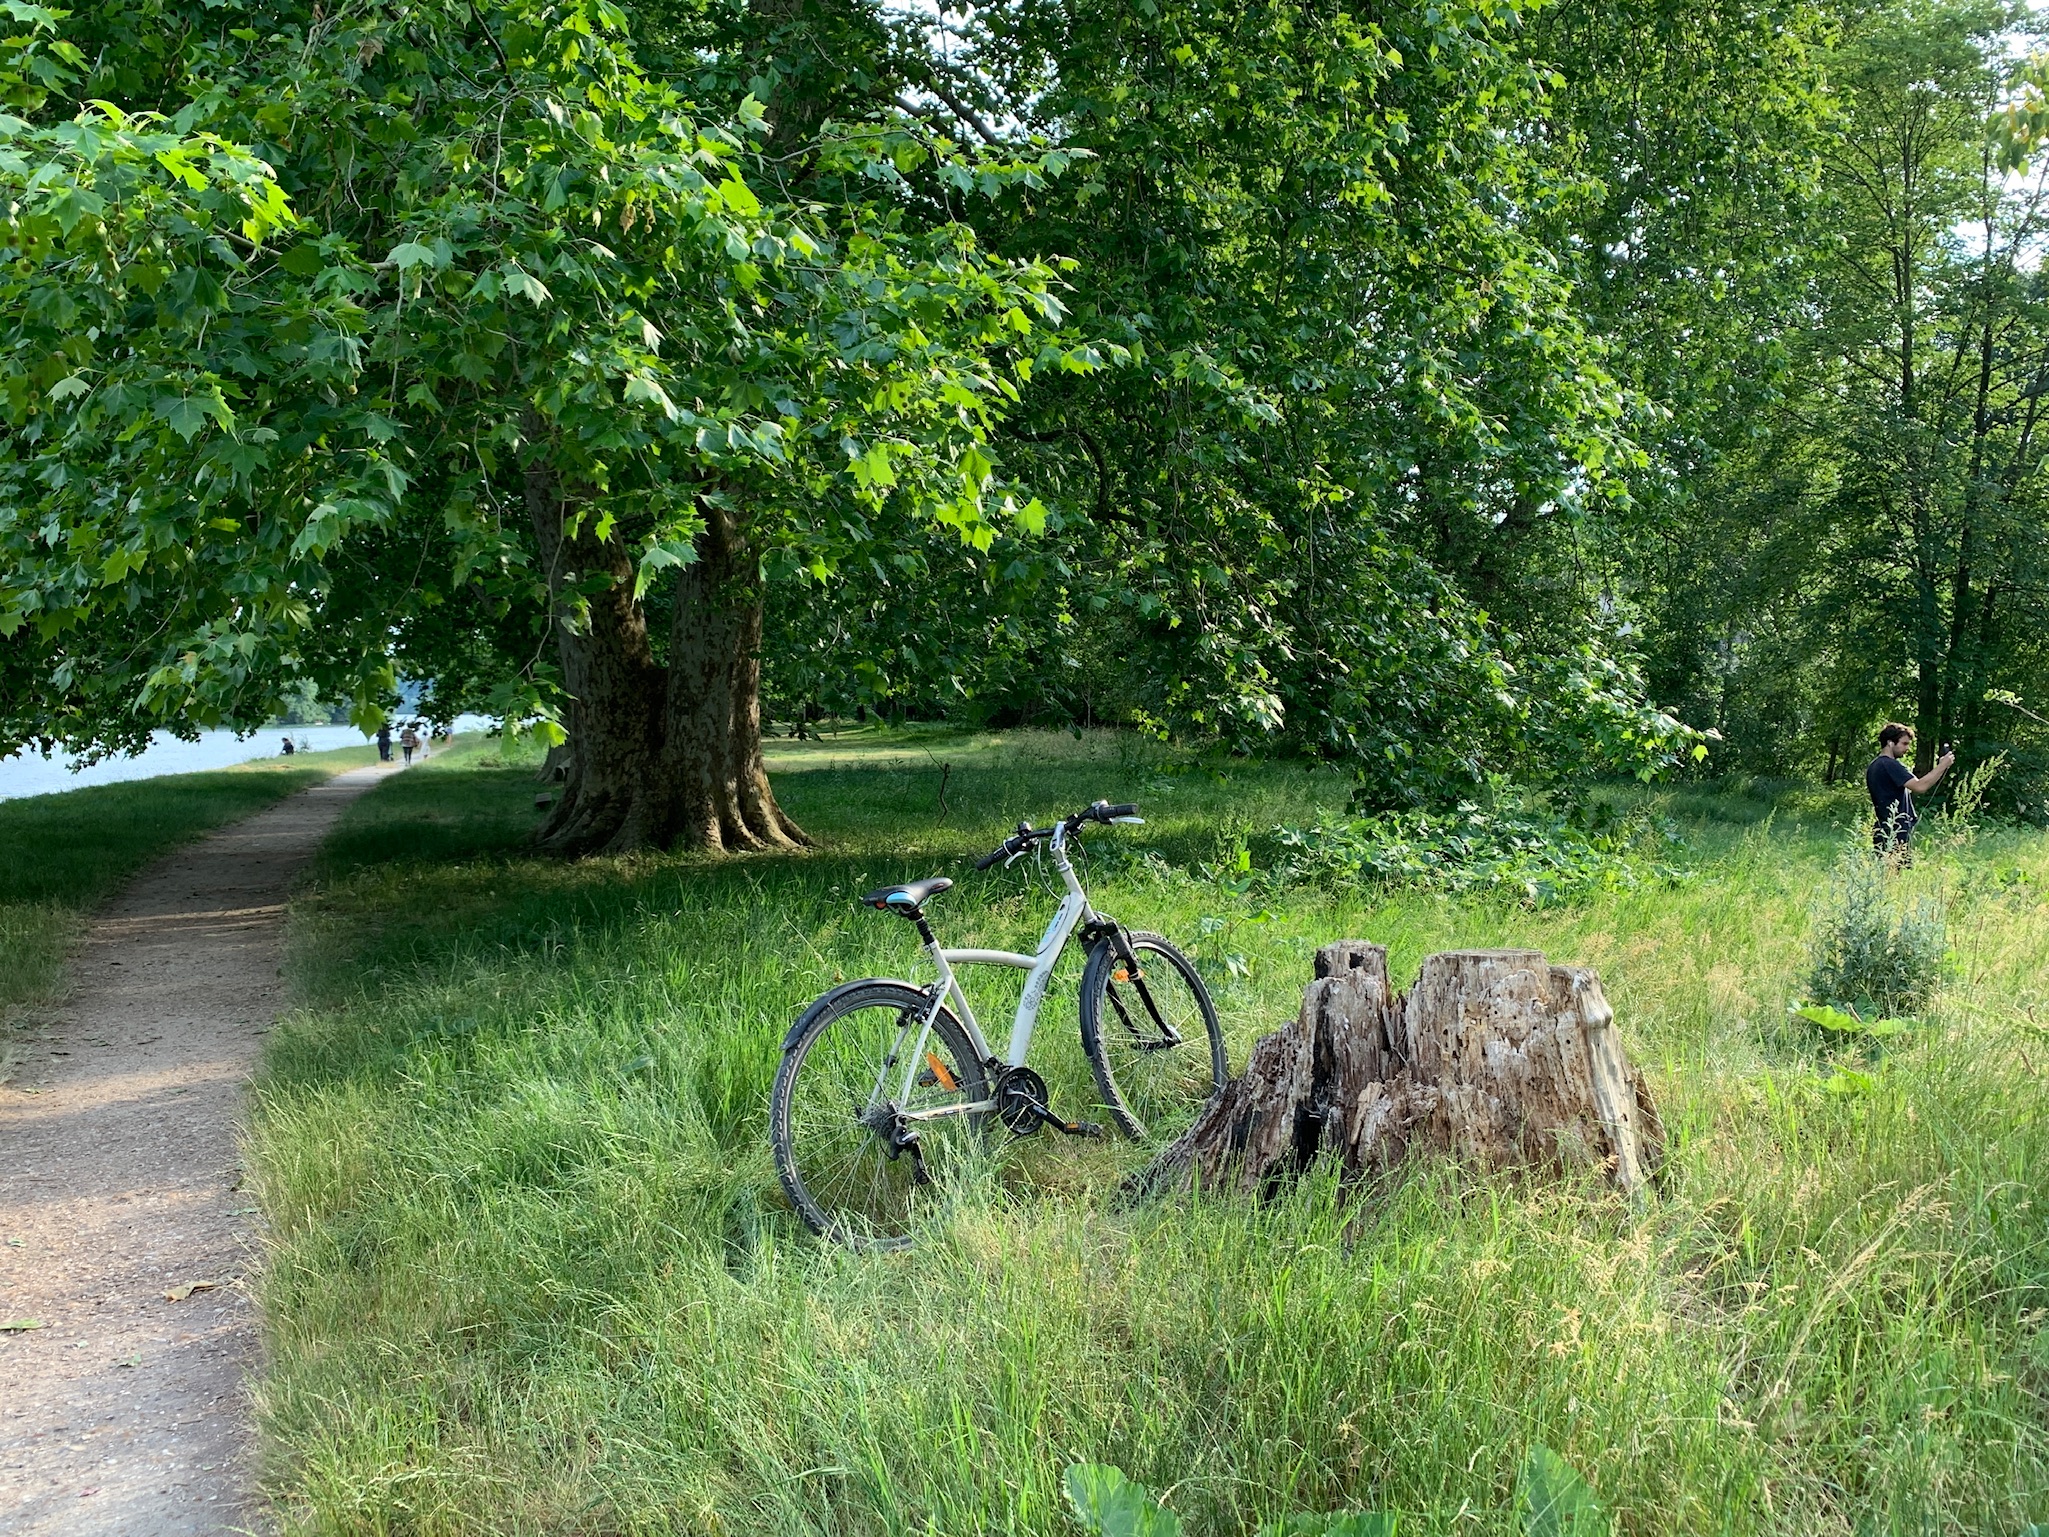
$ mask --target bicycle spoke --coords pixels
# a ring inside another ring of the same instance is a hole
[[[1093,1006],[1092,1054],[1104,1100],[1128,1132],[1160,1141],[1170,1140],[1190,1125],[1219,1081],[1220,1040],[1213,1035],[1213,1019],[1198,977],[1164,942],[1150,936],[1133,940],[1131,957],[1100,966],[1099,992]]]
[[[923,1001],[913,1009],[894,998],[843,1008],[813,1032],[783,1093],[777,1135],[787,1178],[815,1210],[806,1219],[839,1228],[848,1239],[897,1242],[962,1162],[964,1144],[974,1136],[974,1119],[964,1109],[982,1097],[980,1070],[946,1029],[922,1030]],[[961,1113],[909,1121],[903,1117],[933,1110],[957,1110]]]

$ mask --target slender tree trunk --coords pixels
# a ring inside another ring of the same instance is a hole
[[[1918,558],[1914,574],[1917,600],[1915,634],[1917,685],[1915,728],[1915,773],[1926,774],[1933,764],[1941,734],[1944,672],[1938,577]]]
[[[1945,740],[1953,738],[1975,692],[1981,688],[1974,652],[1974,544],[1985,496],[1986,459],[1992,424],[1991,399],[1995,354],[1992,319],[1988,313],[1979,328],[1978,371],[1973,409],[1970,458],[1964,493],[1957,559],[1952,580],[1950,628],[1947,641],[1946,676],[1939,734]]]

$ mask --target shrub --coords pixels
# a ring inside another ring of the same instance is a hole
[[[1523,1537],[1611,1537],[1613,1522],[1586,1480],[1560,1455],[1540,1443],[1530,1447],[1520,1473],[1516,1501]],[[1130,1480],[1116,1466],[1076,1463],[1066,1469],[1065,1484],[1071,1511],[1087,1537],[1183,1537],[1182,1522],[1143,1485]],[[1346,1510],[1327,1514],[1293,1514],[1259,1528],[1258,1537],[1396,1537],[1406,1527],[1395,1513]]]
[[[1621,816],[1597,804],[1565,816],[1542,805],[1486,808],[1467,802],[1448,812],[1385,812],[1357,819],[1321,821],[1309,828],[1281,827],[1273,835],[1280,851],[1274,871],[1281,880],[1411,885],[1461,894],[1502,895],[1531,906],[1548,906],[1605,890],[1634,889],[1648,881],[1676,882],[1690,873],[1658,860],[1681,842],[1668,826],[1641,810]]]
[[[1899,879],[1875,856],[1861,830],[1853,834],[1838,857],[1815,919],[1807,985],[1810,998],[1871,1017],[1914,1013],[1931,998],[1942,980],[1946,951],[1945,920],[1940,904],[1926,895],[1910,902],[1897,890]]]

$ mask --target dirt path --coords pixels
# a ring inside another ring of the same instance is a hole
[[[239,1191],[236,1139],[246,1079],[281,1005],[282,930],[289,885],[345,806],[397,766],[351,771],[178,851],[141,875],[98,921],[72,962],[72,994],[17,1033],[24,1060],[12,1083],[0,1086],[0,1326],[34,1318],[44,1327],[0,1332],[0,1533],[153,1537],[257,1528],[243,1376],[258,1350],[253,1311],[239,1283],[254,1262],[253,1202]],[[216,1284],[172,1302],[164,1294],[200,1280]]]

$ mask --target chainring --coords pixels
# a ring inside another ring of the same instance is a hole
[[[1026,1137],[1036,1133],[1044,1122],[1038,1108],[1048,1104],[1048,1088],[1041,1076],[1027,1066],[1005,1068],[998,1079],[994,1093],[996,1115],[1015,1136]]]

